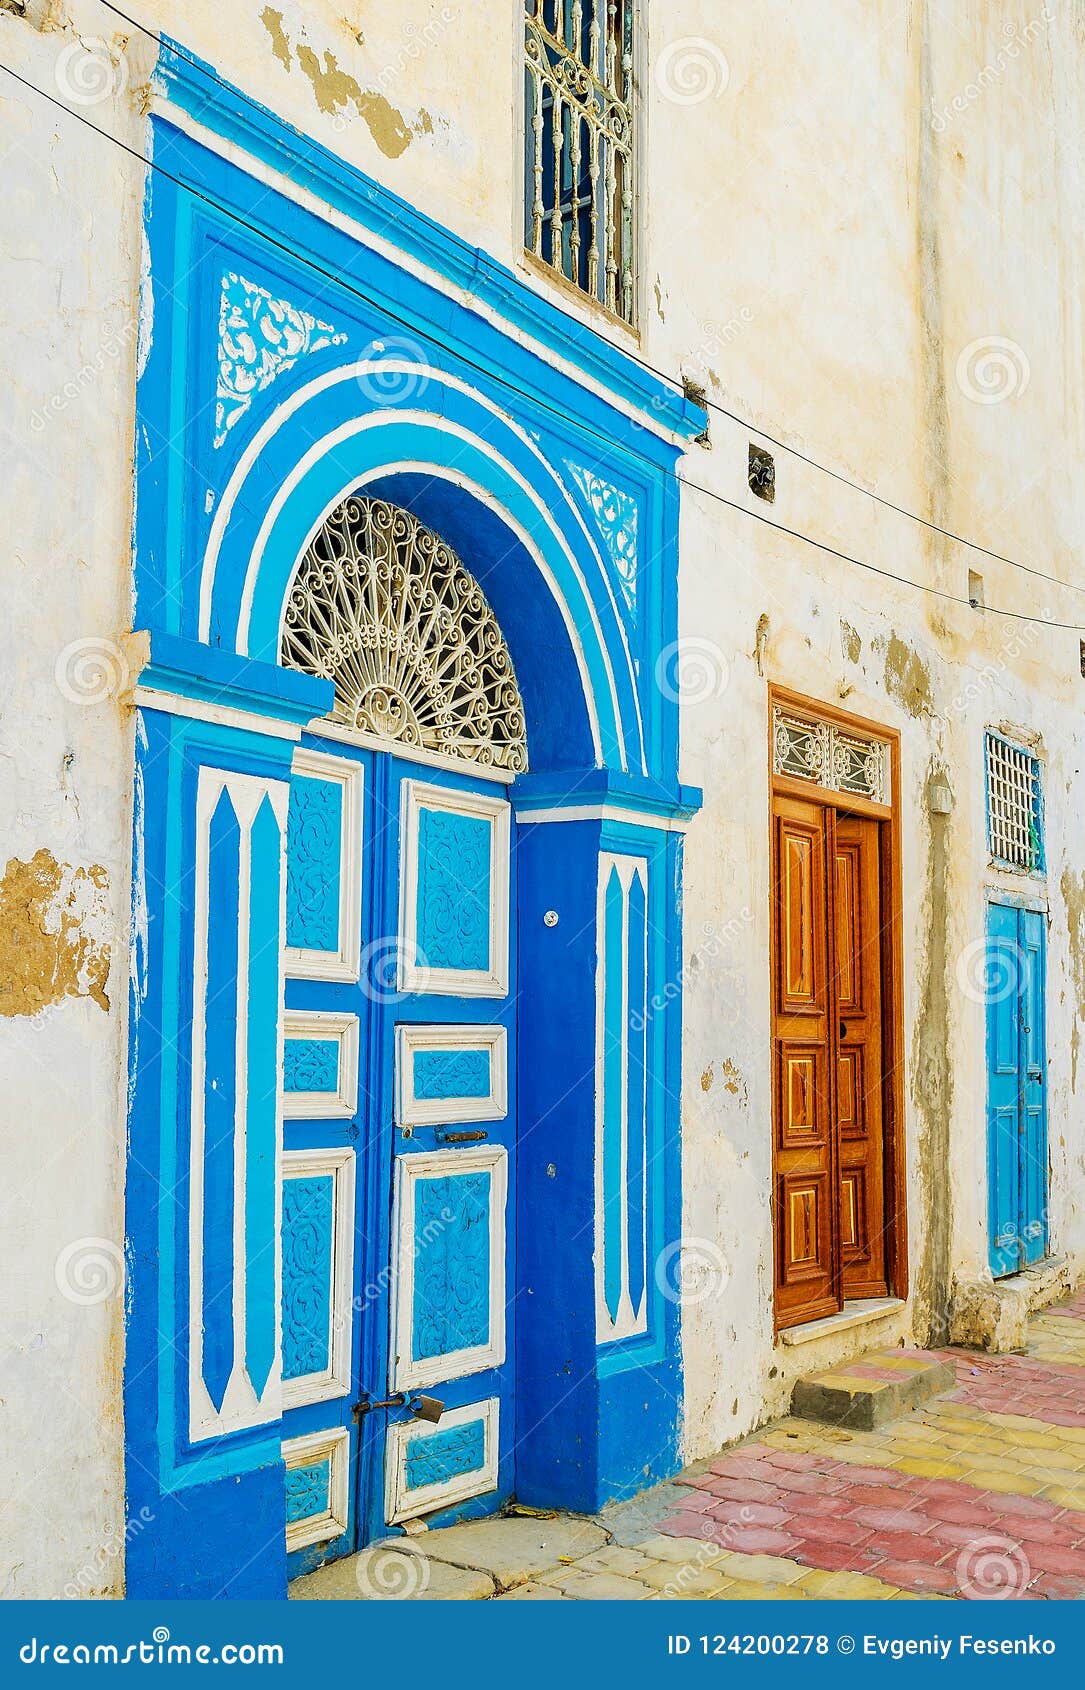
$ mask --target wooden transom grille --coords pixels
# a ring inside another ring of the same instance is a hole
[[[889,803],[890,747],[884,740],[776,704],[773,710],[773,773],[799,778],[834,791],[862,796],[880,803]]]
[[[633,0],[525,0],[526,185],[525,245],[578,288],[627,322],[633,319]]]
[[[986,773],[989,852],[995,861],[1026,872],[1036,872],[1043,868],[1041,817],[1041,780],[1039,758],[995,733],[986,734]]]

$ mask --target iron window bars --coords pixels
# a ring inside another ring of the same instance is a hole
[[[985,737],[988,849],[993,862],[1025,873],[1038,873],[1044,870],[1041,769],[1039,757],[990,730]]]
[[[633,0],[526,0],[525,21],[525,243],[529,251],[628,324],[634,317],[633,158]]]

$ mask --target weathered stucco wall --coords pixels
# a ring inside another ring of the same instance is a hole
[[[1053,1248],[1084,1259],[1081,1014],[1085,977],[1079,633],[969,609],[969,567],[982,573],[986,604],[1053,623],[1082,621],[1080,454],[1085,430],[1077,251],[1085,30],[1076,4],[1038,5],[1012,25],[979,0],[952,8],[874,0],[814,8],[770,0],[755,9],[674,0],[651,6],[651,40],[641,68],[643,182],[640,354],[801,451],[928,519],[1076,585],[1051,584],[960,548],[781,449],[772,509],[753,500],[745,480],[750,429],[713,412],[710,449],[690,452],[683,474],[743,510],[693,490],[684,497],[680,668],[687,685],[682,774],[706,792],[686,847],[686,1234],[721,1251],[727,1270],[686,1311],[686,1449],[702,1455],[785,1403],[793,1375],[869,1344],[871,1331],[796,1350],[773,1346],[771,1328],[767,692],[772,680],[885,722],[902,733],[906,1095],[913,1304],[874,1337],[943,1332],[950,1284],[985,1274],[983,1009],[975,984],[987,870],[983,828],[982,728],[1002,722],[1037,735],[1046,765],[1050,924],[1049,1050]],[[6,78],[0,108],[8,159],[3,273],[9,637],[0,704],[0,1059],[5,1077],[3,1239],[11,1254],[0,1431],[0,1514],[29,1525],[0,1543],[0,1588],[12,1596],[118,1585],[121,1493],[119,1277],[131,725],[124,705],[140,190],[137,163]],[[145,0],[139,15],[213,64],[222,75],[497,258],[520,266],[519,10],[505,0],[402,0],[394,7],[328,0],[236,0],[227,26],[218,0]],[[155,47],[96,0],[27,1],[27,19],[0,6],[0,56],[40,87],[138,149],[142,91]],[[930,589],[901,585],[769,530],[749,510]],[[951,814],[930,815],[932,777],[952,788]],[[64,1252],[89,1239],[91,1274]]]
[[[119,1589],[123,1560],[121,1421],[124,1090],[132,732],[118,698],[126,683],[125,635],[132,625],[128,579],[140,185],[138,168],[5,76],[0,84],[0,124],[5,162],[2,267],[6,305],[0,335],[4,453],[3,573],[6,629],[0,684],[0,1156],[4,1171],[0,1210],[4,1289],[0,1438],[0,1592],[6,1597],[94,1594]],[[0,58],[61,99],[83,59],[71,30],[43,31],[0,12]],[[136,143],[141,126],[131,94],[95,108],[106,124]]]

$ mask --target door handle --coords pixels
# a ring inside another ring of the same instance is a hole
[[[842,1039],[847,1036],[847,1028],[842,1018],[839,1023],[839,1037]]]
[[[406,1406],[413,1418],[437,1424],[444,1413],[444,1404],[442,1400],[428,1395],[418,1394],[408,1399],[404,1392],[395,1392],[387,1399],[373,1400],[366,1393],[352,1408],[352,1415],[358,1421],[370,1412],[382,1408],[401,1407]]]

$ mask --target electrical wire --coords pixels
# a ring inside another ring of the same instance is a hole
[[[347,292],[372,309],[375,305],[394,322],[414,333],[416,325],[381,302],[376,302],[342,276],[248,219],[224,202],[189,182],[95,123],[0,60],[0,69],[22,86],[126,153],[143,167],[162,176],[268,246],[319,275],[336,289]],[[969,609],[977,609],[971,600],[901,575],[840,550],[809,535],[776,522],[698,482],[679,476],[681,485],[699,493],[782,534],[879,577]],[[568,421],[567,414],[535,393],[527,393],[501,374],[457,351],[457,361],[519,397],[526,398],[564,423]],[[987,605],[982,608],[985,614],[1083,634],[1085,626],[1061,622]],[[578,427],[612,452],[615,443],[600,431],[578,421]],[[198,62],[183,55],[194,66]],[[231,93],[238,92],[221,83]]]
[[[1068,581],[984,545],[915,512],[855,480],[756,424],[712,398],[701,390],[695,402],[723,416],[809,466],[899,515],[948,540],[988,558],[1070,591],[1085,592],[1085,585]],[[188,63],[230,94],[239,96],[262,115],[270,116],[292,135],[306,139],[279,114],[264,107],[250,95],[226,82],[213,68],[204,64],[173,43],[173,47]],[[658,368],[636,351],[622,346],[622,354],[646,372],[678,389],[687,385],[683,379]],[[164,43],[161,36],[110,0],[100,0],[100,4],[160,46]],[[578,340],[581,325],[577,324],[573,342]]]

